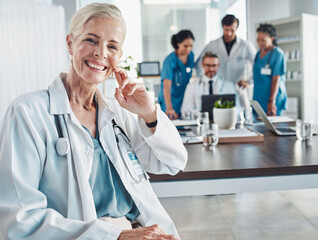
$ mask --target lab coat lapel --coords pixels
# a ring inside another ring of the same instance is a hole
[[[61,125],[64,137],[68,138],[70,145],[70,152],[67,156],[68,170],[68,204],[67,217],[73,219],[87,221],[91,221],[97,218],[92,192],[88,181],[92,165],[94,149],[92,141],[88,133],[83,128],[71,109],[62,79],[67,75],[62,73],[49,88],[50,102],[50,114],[57,114],[60,120]]]
[[[218,47],[220,50],[220,60],[223,59],[224,59],[223,62],[229,58],[229,56],[228,56],[224,41],[223,42],[223,37],[222,37],[218,39]],[[222,66],[222,63],[221,64]]]
[[[239,50],[240,41],[242,41],[237,37],[236,36],[236,40],[232,47],[232,49],[231,49],[229,57],[232,57],[236,55],[236,56],[238,55],[237,51]]]
[[[69,189],[72,189],[73,189],[73,193],[69,190],[69,197],[68,199],[70,208],[68,210],[69,217],[86,221],[91,221],[97,218],[96,213],[94,201],[90,185],[89,184],[89,178],[91,170],[93,160],[94,152],[94,148],[93,143],[90,136],[82,127],[76,118],[75,115],[71,114],[66,116],[66,120],[68,123],[68,129],[70,140],[71,149],[71,153],[73,157],[68,156]]]

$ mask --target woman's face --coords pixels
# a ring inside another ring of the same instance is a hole
[[[122,24],[118,21],[110,19],[96,17],[91,19],[87,22],[76,36],[67,35],[67,42],[69,54],[72,55],[73,67],[72,69],[77,77],[92,84],[98,84],[104,81],[112,72],[113,67],[116,67],[122,54],[122,46],[125,34]]]
[[[273,45],[273,43],[274,37],[270,37],[270,35],[266,33],[262,32],[258,32],[257,42],[259,46],[260,50],[266,50],[270,49]]]
[[[193,42],[194,42],[192,38],[188,38],[181,42],[182,43],[177,44],[178,48],[177,51],[177,55],[180,56],[189,55],[193,47]]]

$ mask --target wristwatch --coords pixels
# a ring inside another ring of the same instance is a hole
[[[149,123],[145,122],[145,124],[146,124],[148,128],[153,128],[157,126],[158,121],[156,119],[156,121]]]

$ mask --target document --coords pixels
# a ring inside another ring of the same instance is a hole
[[[246,128],[241,128],[243,129],[235,129],[231,130],[225,129],[220,129],[219,132],[219,137],[221,138],[225,138],[242,137],[248,137],[255,136],[259,135],[257,133]]]
[[[221,129],[220,131],[219,129],[219,143],[246,143],[263,142],[264,140],[264,135],[251,129],[245,128],[240,128],[242,129],[225,130]]]
[[[200,136],[196,136],[193,132],[189,131],[191,132],[179,132],[180,135],[183,143],[185,144],[194,143],[202,143],[202,137]]]
[[[172,122],[176,127],[181,126],[198,126],[198,121],[196,120],[181,120],[177,119],[179,120],[171,120]]]

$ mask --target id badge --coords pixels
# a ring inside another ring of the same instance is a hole
[[[140,180],[143,182],[146,181],[146,176],[145,172],[140,163],[137,157],[133,151],[129,151],[128,154],[129,158],[131,161],[134,171],[134,172],[139,179]]]
[[[272,72],[271,68],[267,67],[263,67],[265,68],[261,68],[261,75],[271,75]]]

